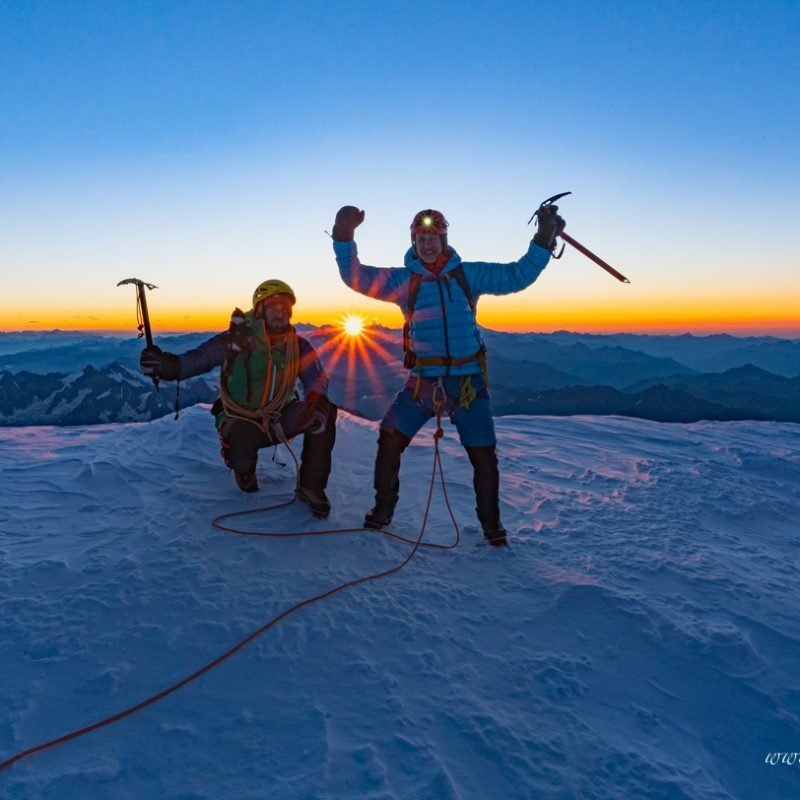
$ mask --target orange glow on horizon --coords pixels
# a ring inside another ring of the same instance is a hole
[[[479,306],[478,320],[482,326],[496,330],[514,332],[547,332],[562,330],[599,334],[623,332],[661,334],[693,333],[700,335],[725,332],[736,335],[772,335],[793,338],[800,337],[800,311],[786,311],[800,307],[800,298],[774,297],[726,298],[663,298],[658,301],[627,298],[610,303],[605,297],[593,303],[585,299],[573,302],[545,300],[540,296],[482,297]],[[45,330],[57,329],[136,334],[135,305],[130,302],[100,311],[95,308],[65,310],[58,307],[0,309],[0,331]],[[295,308],[293,321],[323,326],[333,325],[342,331],[346,320],[361,320],[362,332],[377,333],[372,326],[378,325],[399,330],[403,325],[402,315],[396,306],[376,302],[358,306],[357,312],[301,304]],[[230,310],[208,305],[167,312],[151,305],[151,320],[154,336],[169,332],[223,331],[228,328]]]

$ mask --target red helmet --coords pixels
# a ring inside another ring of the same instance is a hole
[[[441,212],[431,209],[427,209],[417,213],[412,222],[410,229],[413,237],[415,234],[426,233],[446,235],[448,226],[448,223],[444,216]]]
[[[431,209],[427,209],[417,213],[414,218],[410,227],[411,233],[412,249],[415,257],[417,256],[416,249],[416,236],[419,234],[439,234],[443,253],[448,252],[448,246],[447,235],[448,223],[444,216],[441,212]]]

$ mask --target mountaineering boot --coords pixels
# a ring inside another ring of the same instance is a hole
[[[476,513],[483,529],[483,533],[489,544],[500,546],[507,545],[507,534],[500,520],[499,503],[499,472],[495,446],[484,446],[482,447],[466,447],[467,453],[474,469],[473,483],[476,499]]]
[[[392,520],[392,514],[381,511],[376,507],[367,513],[364,520],[363,527],[369,529],[380,529],[390,524]]]
[[[312,489],[307,487],[299,486],[296,490],[295,494],[297,499],[309,505],[310,508],[315,517],[322,519],[327,519],[331,510],[331,504],[323,489]]]
[[[500,547],[509,545],[506,531],[501,524],[498,528],[491,528],[483,527],[483,533],[488,543],[488,544]]]
[[[380,431],[374,473],[375,504],[371,511],[367,513],[364,522],[364,528],[378,529],[390,524],[399,495],[399,473],[402,453],[411,441],[409,437],[396,429],[392,428]]]
[[[256,492],[259,488],[255,470],[248,472],[244,472],[234,471],[234,474],[236,482],[241,491],[249,493]]]

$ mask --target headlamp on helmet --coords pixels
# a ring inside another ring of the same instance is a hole
[[[427,209],[417,213],[412,222],[411,227],[412,236],[420,233],[445,235],[447,233],[448,223],[444,216],[441,212],[431,209]]]

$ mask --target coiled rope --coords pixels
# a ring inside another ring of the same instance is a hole
[[[285,365],[279,372],[280,380],[277,386],[273,386],[273,348],[270,344],[265,383],[259,407],[256,409],[248,408],[237,403],[230,394],[223,365],[220,384],[220,397],[227,416],[236,419],[251,423],[266,433],[269,427],[280,415],[286,406],[288,398],[293,391],[298,377],[300,362],[299,340],[295,328],[291,326],[285,338]],[[266,322],[262,319],[263,333],[268,342],[271,340],[266,326]]]

